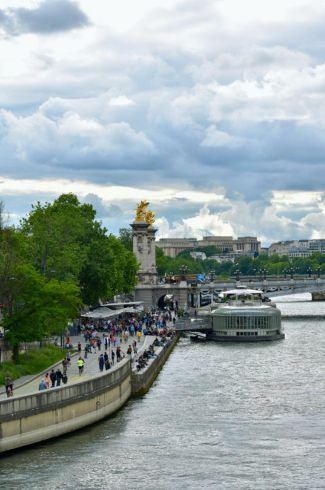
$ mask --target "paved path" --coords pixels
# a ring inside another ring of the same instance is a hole
[[[79,377],[77,362],[79,356],[78,352],[71,357],[71,366],[68,367],[67,376],[68,374],[68,384],[60,386],[66,386],[86,380],[102,375],[108,371],[100,372],[98,362],[98,358],[100,354],[105,352],[104,345],[102,344],[101,350],[96,349],[96,353],[89,353],[85,363],[84,373]],[[47,370],[37,375],[25,376],[14,381],[14,396],[21,396],[31,394],[39,391],[39,384],[45,373],[51,370]],[[156,336],[142,336],[140,342],[137,339],[138,352],[137,356],[153,342]],[[84,350],[85,342],[83,336],[79,336],[77,337],[70,337],[72,344],[76,347],[79,341],[82,345],[82,356],[84,359]],[[132,343],[135,338],[130,336],[127,342],[120,343],[122,353],[126,355],[127,346]],[[111,360],[111,352],[113,349],[116,353],[116,347],[110,347],[107,351]],[[0,401],[8,398],[3,392],[0,396]],[[116,362],[116,355],[115,358],[115,364],[110,371],[117,368],[120,364]],[[62,372],[62,362],[56,363],[56,370],[59,366]]]

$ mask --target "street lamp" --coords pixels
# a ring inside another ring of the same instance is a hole
[[[316,270],[317,274],[317,279],[320,279],[321,268],[319,267],[318,266]]]
[[[214,281],[215,277],[215,272],[216,271],[213,270],[209,271],[209,279],[212,283]]]
[[[179,267],[179,270],[182,277],[182,280],[186,280],[186,274],[188,271],[189,270],[188,266],[184,265],[183,265]]]

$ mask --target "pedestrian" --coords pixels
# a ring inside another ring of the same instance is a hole
[[[12,379],[8,374],[5,379],[5,385],[6,393],[8,398],[13,396],[13,388],[14,384]]]
[[[46,388],[49,388],[51,383],[51,382],[50,378],[49,373],[46,373],[44,380],[46,384]]]
[[[117,346],[116,350],[116,354],[117,362],[119,362],[121,358],[121,347],[119,346]]]
[[[81,351],[81,344],[82,343],[78,342],[78,352],[80,355]]]
[[[108,338],[109,337],[105,336],[104,341],[104,347],[106,351],[108,347]]]
[[[85,363],[84,359],[80,356],[77,362],[77,364],[79,372],[79,377],[83,372]]]
[[[69,350],[66,355],[67,365],[70,366],[71,364],[71,355]]]
[[[66,374],[63,374],[62,379],[63,384],[67,384],[68,378]]]
[[[42,379],[40,383],[39,384],[39,391],[46,390],[48,387],[46,383],[45,379]]]
[[[111,365],[108,357],[107,360],[105,362],[105,370],[109,370],[111,367]]]
[[[56,385],[57,387],[61,385],[61,382],[63,375],[60,369],[58,368],[55,374],[56,374]]]
[[[63,358],[62,364],[63,370],[63,374],[66,374],[67,372],[68,362],[66,358],[64,360]]]
[[[129,345],[127,351],[127,353],[131,359],[132,352],[132,348],[131,345]]]
[[[115,353],[113,349],[111,353],[112,360],[112,364],[114,365],[115,359]]]
[[[102,350],[101,349],[101,343],[102,343],[100,338],[97,339],[97,343],[98,351]]]
[[[94,350],[94,353],[96,353],[96,342],[93,338],[92,342],[92,346]]]
[[[103,371],[105,362],[103,354],[100,354],[99,359],[98,357],[99,366],[99,370],[102,372]]]
[[[55,387],[56,377],[56,372],[55,374],[54,370],[53,368],[50,374],[50,378],[52,385],[51,383],[51,388],[54,388]]]
[[[84,359],[87,359],[88,357],[88,347],[86,343],[84,350]]]

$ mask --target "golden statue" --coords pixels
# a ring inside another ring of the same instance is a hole
[[[137,206],[136,211],[135,222],[145,222],[151,225],[154,223],[155,219],[155,213],[152,211],[147,210],[148,206],[149,206],[149,202],[145,200],[142,200]]]
[[[147,223],[151,225],[155,222],[155,212],[149,210],[149,211],[146,212],[145,218]]]

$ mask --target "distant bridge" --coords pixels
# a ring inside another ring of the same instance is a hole
[[[241,276],[239,281],[235,279],[228,281],[214,281],[210,283],[197,285],[200,291],[211,291],[219,289],[230,289],[231,287],[235,287],[239,285],[244,285],[250,288],[263,290],[268,296],[272,297],[281,295],[294,294],[304,292],[314,292],[325,291],[325,278],[317,277],[300,276],[289,278],[280,278],[276,276],[271,276],[263,279],[252,276]]]
[[[307,276],[297,276],[285,278],[274,276],[269,276],[261,278],[254,276],[241,276],[239,280],[233,278],[223,281],[214,280],[213,282],[205,283],[191,283],[184,280],[173,284],[168,283],[152,284],[140,284],[136,286],[134,294],[134,299],[138,301],[143,301],[148,307],[162,306],[164,299],[167,295],[173,298],[177,302],[179,307],[182,308],[189,306],[195,307],[209,303],[213,296],[216,296],[220,291],[234,288],[240,285],[244,285],[250,288],[263,290],[269,297],[273,297],[281,295],[288,295],[305,292],[325,292],[325,278],[321,277],[311,277]]]

